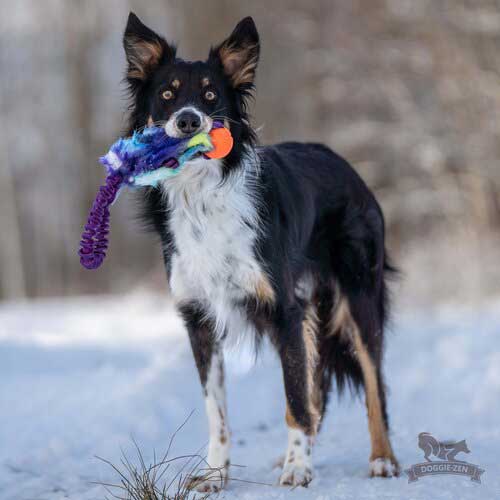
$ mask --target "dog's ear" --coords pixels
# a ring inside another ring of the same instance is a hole
[[[250,89],[253,85],[260,52],[259,36],[254,22],[251,17],[247,17],[239,22],[229,37],[218,46],[211,49],[209,59],[219,61],[226,75],[230,78],[232,84],[235,88]]]
[[[130,12],[123,38],[123,44],[126,55],[128,65],[126,75],[127,79],[132,86],[136,85],[147,80],[158,66],[162,63],[175,58],[175,47],[170,46],[165,40],[143,24],[137,16],[132,12]]]

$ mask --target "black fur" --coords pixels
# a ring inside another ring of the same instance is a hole
[[[212,356],[217,346],[215,337],[213,333],[213,326],[210,321],[205,316],[203,307],[194,301],[188,304],[184,304],[178,309],[184,320],[189,336],[195,360],[198,370],[202,386],[205,387]]]
[[[293,285],[306,270],[312,272],[320,283],[317,292],[321,325],[319,332],[319,357],[325,408],[332,374],[336,379],[339,393],[349,381],[355,389],[363,383],[362,373],[348,340],[331,334],[328,328],[335,296],[334,282],[338,282],[342,294],[347,296],[353,316],[359,326],[364,341],[377,366],[381,366],[384,326],[388,308],[385,275],[390,272],[384,248],[384,223],[382,213],[374,197],[361,179],[347,162],[327,148],[318,144],[285,143],[274,146],[262,148],[260,152],[263,162],[261,185],[263,199],[262,218],[267,229],[265,238],[260,241],[258,251],[270,272],[279,296],[278,303],[288,308],[296,302],[293,292]],[[284,331],[285,342],[289,341],[288,332]]]

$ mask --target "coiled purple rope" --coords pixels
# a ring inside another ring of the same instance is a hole
[[[108,241],[110,213],[109,208],[115,199],[122,183],[122,176],[119,174],[107,176],[105,185],[101,186],[95,199],[82,235],[79,252],[81,264],[88,269],[95,269],[101,265],[105,257],[108,245]]]

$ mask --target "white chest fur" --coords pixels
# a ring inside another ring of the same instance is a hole
[[[168,195],[170,210],[170,229],[173,235],[176,251],[172,256],[170,287],[177,302],[196,300],[201,302],[214,320],[219,336],[232,329],[240,330],[249,328],[237,303],[246,297],[264,295],[272,296],[272,289],[255,256],[254,246],[259,226],[256,201],[252,188],[256,165],[247,160],[242,168],[222,182],[219,160],[201,160],[189,162],[178,175],[164,183],[163,188]]]

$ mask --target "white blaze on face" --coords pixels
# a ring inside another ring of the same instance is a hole
[[[203,132],[208,133],[212,128],[213,124],[213,120],[207,115],[193,106],[186,106],[173,113],[167,121],[164,126],[165,132],[168,136],[175,137],[184,137],[184,134],[178,129],[177,124],[177,119],[181,113],[186,112],[190,112],[196,114],[200,120],[201,126],[199,132]]]

